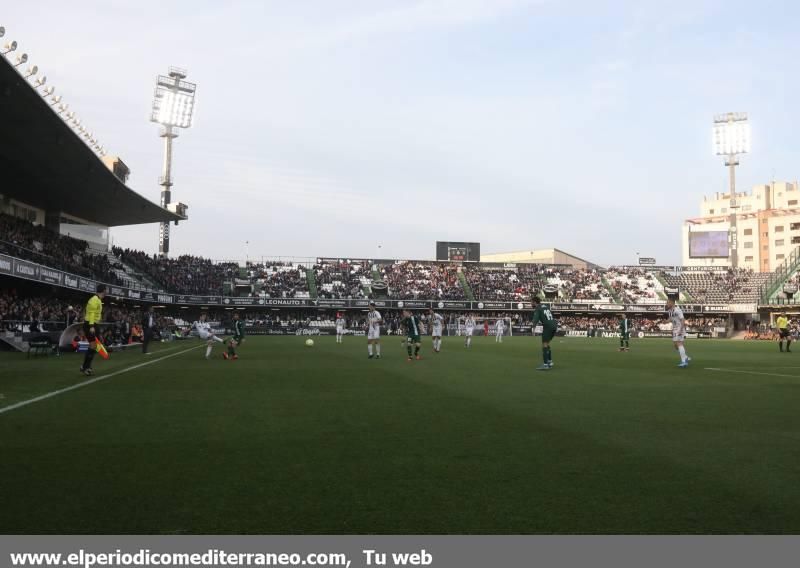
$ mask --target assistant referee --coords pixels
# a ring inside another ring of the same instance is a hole
[[[783,345],[785,340],[787,341],[786,352],[791,352],[790,347],[792,342],[790,333],[788,328],[789,324],[789,321],[785,313],[779,315],[776,322],[779,333],[779,347],[781,352],[784,352]]]
[[[98,284],[96,288],[96,294],[91,297],[88,301],[85,308],[83,328],[84,334],[87,340],[90,344],[85,356],[84,361],[80,369],[83,374],[88,376],[93,374],[92,366],[92,362],[96,352],[95,346],[93,345],[100,334],[99,325],[102,319],[102,315],[103,299],[106,293],[106,286],[102,284]]]

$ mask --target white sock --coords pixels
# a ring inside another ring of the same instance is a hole
[[[375,349],[376,349],[376,353],[379,357],[381,354],[381,346],[380,344],[376,344]]]
[[[370,356],[373,355],[373,346],[372,344],[368,344],[368,353]]]
[[[213,340],[222,343],[224,343],[223,339],[215,336],[214,335]]]
[[[681,362],[686,362],[687,358],[687,353],[686,355],[685,347],[681,344],[678,348],[679,353],[681,360]]]
[[[208,345],[206,351],[206,357],[209,357],[212,351],[212,346],[210,345]]]

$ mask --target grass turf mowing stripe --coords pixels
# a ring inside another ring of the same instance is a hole
[[[796,375],[783,374],[744,370],[738,370],[719,368],[703,368],[706,370],[718,372],[724,372],[744,374],[759,375],[780,377],[795,378],[800,378],[800,376]]]
[[[59,395],[74,390],[108,379],[121,374],[177,356],[198,348],[203,346],[199,345],[175,353],[154,359],[149,360],[114,372],[79,383],[26,400],[0,408],[0,414],[6,413]]]

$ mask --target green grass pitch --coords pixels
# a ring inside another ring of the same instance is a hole
[[[200,341],[164,345],[147,360],[138,352],[113,354],[109,361],[96,360],[97,378],[150,360],[151,364],[0,414],[0,533],[800,533],[800,353],[782,355],[772,342],[689,341],[692,367],[682,371],[669,340],[635,340],[630,353],[618,353],[615,340],[555,339],[553,372],[534,372],[541,359],[540,339],[517,337],[496,345],[493,338],[477,338],[469,351],[459,338],[446,338],[442,354],[434,355],[425,337],[424,361],[407,363],[399,338],[383,338],[383,360],[368,360],[364,338],[347,337],[341,346],[331,337],[318,337],[314,348],[305,348],[305,338],[249,337],[237,362],[223,361],[219,345],[212,360],[205,361]],[[87,380],[76,372],[81,360],[75,355],[26,360],[21,354],[0,355],[0,409]]]

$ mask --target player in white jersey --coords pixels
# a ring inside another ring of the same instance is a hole
[[[672,324],[672,338],[675,349],[679,352],[681,362],[677,367],[684,368],[688,367],[691,358],[687,355],[684,343],[686,336],[686,326],[683,311],[677,306],[674,298],[667,299],[667,305],[668,314]]]
[[[495,325],[496,337],[496,342],[503,343],[503,336],[505,328],[505,324],[504,319],[501,318],[497,320]]]
[[[335,322],[336,328],[336,343],[343,343],[343,337],[345,329],[345,320],[341,314],[337,314],[337,318]]]
[[[206,359],[210,358],[214,341],[215,342],[223,343],[222,339],[218,337],[212,332],[210,324],[207,321],[207,313],[202,313],[199,320],[195,321],[192,327],[199,338],[207,343],[206,354]]]
[[[465,347],[470,347],[474,330],[476,324],[474,319],[472,315],[468,314],[465,319],[464,325],[465,337]]]
[[[368,359],[373,359],[373,344],[374,346],[376,358],[381,358],[380,333],[380,326],[383,320],[381,314],[376,310],[376,306],[374,302],[370,302],[367,317]]]
[[[439,353],[441,349],[442,336],[444,320],[443,316],[436,314],[432,307],[428,311],[428,319],[431,329],[431,333],[433,345],[433,350],[435,353]]]

